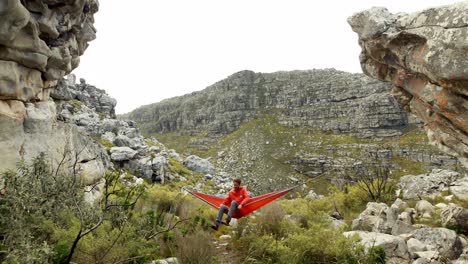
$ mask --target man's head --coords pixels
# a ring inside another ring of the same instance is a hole
[[[235,188],[236,190],[240,188],[241,183],[241,179],[237,178],[233,179],[234,190]]]

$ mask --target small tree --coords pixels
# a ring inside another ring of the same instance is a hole
[[[388,166],[363,166],[361,163],[361,166],[355,167],[353,178],[357,180],[356,186],[357,186],[363,191],[367,194],[371,201],[382,202],[387,200],[393,195],[394,191],[394,187],[390,178],[390,170]]]
[[[82,203],[77,198],[77,190],[72,191],[71,195],[75,205],[75,212],[80,221],[80,229],[74,240],[67,257],[65,263],[69,263],[71,260],[79,242],[82,238],[91,233],[101,225],[106,219],[111,221],[120,232],[122,232],[124,226],[133,207],[144,192],[143,187],[136,185],[129,187],[126,186],[119,181],[120,171],[110,171],[105,176],[105,187],[103,193],[103,197],[98,208],[94,208],[90,211],[85,212],[82,208]],[[117,238],[112,244],[115,243],[119,236]],[[107,252],[111,249],[110,247]]]

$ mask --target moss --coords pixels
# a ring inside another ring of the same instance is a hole
[[[188,176],[192,175],[192,171],[191,171],[178,162],[176,159],[172,158],[170,158],[169,161],[169,169],[172,174],[178,174],[184,176]]]
[[[73,108],[77,109],[81,109],[83,105],[83,103],[81,101],[74,99],[70,101],[69,101]]]
[[[102,112],[98,112],[99,119],[102,121],[103,120],[107,117],[107,114]]]
[[[110,150],[110,149],[115,146],[113,144],[110,140],[103,138],[100,139],[100,144],[104,146],[107,149],[105,150]]]
[[[163,147],[163,145],[161,143],[152,141],[153,140],[146,139],[145,142],[149,147]]]
[[[394,156],[393,158],[392,156],[392,162],[398,165],[400,168],[392,172],[392,176],[394,179],[398,179],[402,176],[407,175],[416,175],[423,174],[427,172],[426,168],[424,167],[424,163],[406,159],[406,158]]]
[[[399,137],[398,142],[400,145],[405,146],[411,146],[420,143],[428,144],[428,139],[426,134],[425,134],[424,130],[418,128],[414,126],[409,126],[404,132],[402,136]]]

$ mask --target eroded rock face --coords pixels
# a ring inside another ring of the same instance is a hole
[[[14,168],[21,159],[28,160],[42,153],[46,153],[54,166],[61,164],[61,168],[70,168],[74,164],[75,170],[87,184],[93,184],[102,177],[109,163],[109,159],[104,149],[88,137],[80,133],[76,126],[57,121],[56,103],[49,97],[50,91],[57,86],[57,81],[78,66],[80,57],[88,46],[88,42],[95,38],[94,20],[93,15],[98,9],[98,0],[30,0],[26,1],[14,0],[1,0],[0,5],[0,156],[3,160],[0,164],[0,173]]]
[[[362,49],[360,60],[363,72],[367,75],[393,84],[393,94],[401,105],[407,110],[415,114],[424,122],[426,131],[430,141],[448,154],[457,156],[464,165],[468,168],[468,104],[466,99],[468,95],[468,15],[468,2],[464,1],[453,5],[426,9],[420,12],[409,14],[391,14],[384,8],[373,8],[353,15],[347,20],[352,28],[359,36],[359,43]]]
[[[362,74],[354,74],[338,71],[334,69],[318,70],[297,71],[268,73],[257,73],[247,70],[238,72],[212,85],[201,91],[169,99],[147,106],[143,106],[129,113],[126,117],[136,121],[151,132],[160,132],[164,133],[177,131],[203,134],[206,132],[211,136],[215,137],[233,132],[243,124],[266,112],[273,114],[277,112],[279,124],[289,127],[306,127],[339,133],[350,133],[362,138],[395,136],[401,134],[401,128],[409,124],[407,114],[387,92],[392,88],[387,84],[381,83]]]
[[[98,0],[68,0],[64,1],[36,0],[23,1],[17,0],[3,0],[0,4],[0,99],[14,99],[26,102],[30,100],[43,100],[48,96],[47,92],[42,90],[55,86],[57,80],[69,73],[79,65],[79,58],[88,46],[88,42],[94,39],[96,31],[93,26],[94,20],[93,15],[98,9]]]

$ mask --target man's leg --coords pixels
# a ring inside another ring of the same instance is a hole
[[[224,212],[228,210],[228,207],[226,205],[222,205],[219,210],[218,213],[218,215],[215,221],[215,225],[211,227],[216,230],[217,230],[219,226],[219,225],[221,222],[222,217],[224,213]]]
[[[231,207],[229,209],[228,214],[226,220],[226,224],[229,225],[229,223],[235,210],[237,209],[238,205],[238,203],[234,201],[231,203]]]

